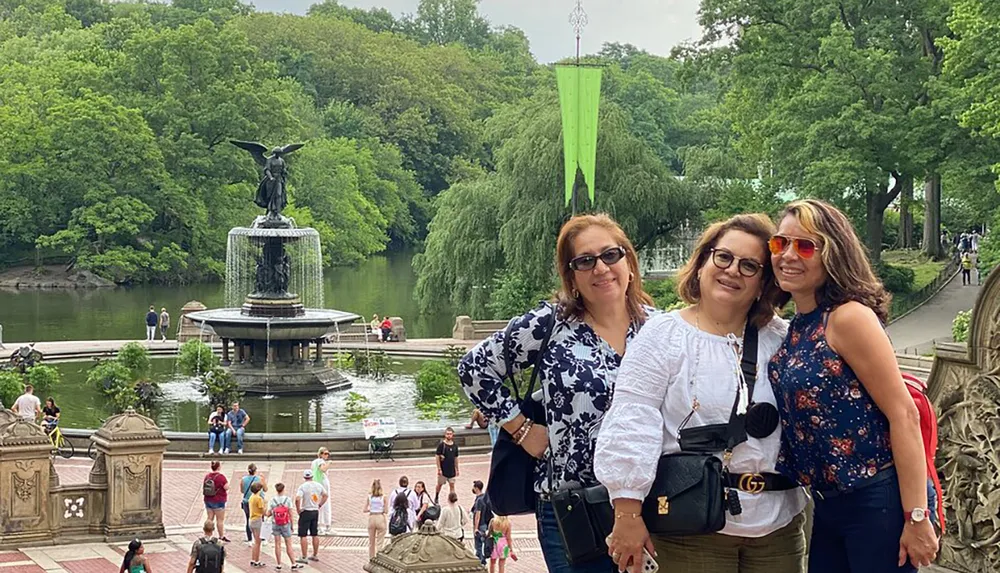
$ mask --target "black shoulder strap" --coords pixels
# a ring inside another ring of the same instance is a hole
[[[752,403],[753,396],[757,373],[758,339],[758,328],[748,321],[744,331],[743,350],[740,365],[745,381],[748,399],[748,403]],[[731,412],[728,428],[728,449],[731,450],[736,446],[748,440],[746,429],[746,414],[737,414],[740,398],[740,394],[738,390]]]
[[[534,389],[538,375],[539,368],[551,337],[556,321],[557,307],[550,305],[551,313],[545,329],[545,334],[537,352],[528,388],[523,397],[520,395],[514,374],[514,360],[512,346],[512,336],[516,320],[509,323],[505,331],[503,345],[504,360],[508,379],[514,392],[515,398],[519,404],[530,397]]]

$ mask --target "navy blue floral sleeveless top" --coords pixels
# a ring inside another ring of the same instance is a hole
[[[783,431],[781,449],[776,468],[779,472],[817,491],[841,490],[856,487],[893,461],[888,421],[850,367],[828,344],[825,332],[828,309],[819,308],[809,313],[796,315],[791,322],[784,342],[769,364],[769,378],[775,394]]]

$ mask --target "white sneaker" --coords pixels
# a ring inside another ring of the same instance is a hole
[[[243,449],[239,449],[238,452],[238,454],[242,455],[244,453]]]
[[[246,546],[251,547],[255,544],[254,543],[253,541],[249,541],[245,542],[245,544]]]
[[[213,449],[209,449],[207,452],[208,455],[213,455],[215,453]]]
[[[227,448],[221,453],[225,454],[229,454],[230,453],[230,449],[228,448]]]

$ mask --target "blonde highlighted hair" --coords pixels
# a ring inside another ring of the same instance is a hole
[[[697,304],[701,299],[699,271],[711,256],[711,252],[726,233],[735,230],[750,234],[759,240],[764,255],[761,273],[762,291],[760,298],[753,302],[748,313],[749,321],[760,329],[766,326],[774,317],[776,307],[783,294],[776,283],[767,245],[770,238],[777,230],[768,215],[758,213],[736,215],[724,221],[714,223],[703,232],[692,252],[691,256],[676,276],[677,291],[680,298],[689,305]]]
[[[813,199],[807,199],[789,203],[781,214],[781,219],[793,215],[805,231],[820,238],[818,247],[822,263],[829,278],[816,289],[816,302],[819,307],[831,308],[853,300],[872,309],[882,323],[887,324],[891,295],[885,288],[873,269],[864,246],[847,217],[837,208],[826,202]]]
[[[374,479],[372,483],[371,490],[370,492],[372,497],[379,497],[383,495],[383,491],[380,479]]]
[[[625,256],[630,272],[630,281],[626,288],[626,305],[631,321],[637,324],[643,324],[646,316],[643,305],[653,306],[653,299],[642,289],[642,280],[636,251],[623,229],[608,214],[601,213],[574,216],[563,224],[557,239],[555,265],[561,280],[561,285],[555,296],[555,302],[559,303],[563,320],[572,317],[582,319],[586,310],[584,300],[575,294],[574,272],[569,266],[570,261],[578,255],[573,248],[573,241],[583,232],[592,227],[598,227],[608,232],[616,244],[625,249]]]

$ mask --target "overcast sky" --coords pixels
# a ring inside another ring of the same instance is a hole
[[[649,52],[667,56],[674,45],[700,37],[700,31],[697,21],[698,0],[582,0],[590,21],[583,34],[582,53],[595,53],[604,42],[630,43]],[[568,19],[576,0],[481,0],[479,11],[494,25],[512,25],[524,30],[530,40],[533,53],[543,64],[574,55],[576,41]],[[383,7],[396,14],[416,12],[418,0],[341,0],[342,5],[365,8]],[[318,0],[250,0],[259,10],[291,12],[302,14]]]

